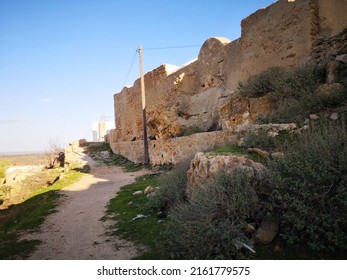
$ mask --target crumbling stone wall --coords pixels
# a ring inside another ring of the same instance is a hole
[[[331,47],[331,42],[336,42],[343,47],[346,43],[344,37],[330,41],[347,28],[347,0],[298,0],[294,1],[280,0],[266,8],[259,10],[246,18],[241,22],[242,34],[240,38],[231,42],[225,38],[217,37],[206,40],[200,50],[198,59],[180,68],[170,65],[163,65],[147,73],[145,77],[148,134],[152,142],[160,140],[162,144],[150,149],[150,157],[154,158],[154,154],[159,154],[164,150],[178,137],[194,132],[222,130],[234,130],[238,125],[254,121],[260,115],[265,114],[271,110],[272,104],[271,96],[267,96],[260,99],[240,99],[235,93],[239,83],[246,80],[251,76],[260,73],[268,68],[277,66],[291,68],[314,59],[320,59],[326,48]],[[134,142],[143,139],[143,133],[140,80],[139,78],[132,87],[126,88],[114,96],[116,127],[111,136],[111,145],[114,151],[128,155],[131,160],[137,160],[138,157],[127,152],[125,146],[134,147]],[[166,157],[167,162],[173,162],[174,158]],[[213,139],[209,145],[213,147]],[[180,145],[186,145],[184,140]],[[202,133],[195,137],[202,137]],[[122,149],[115,148],[122,146]],[[198,140],[196,145],[200,145]]]

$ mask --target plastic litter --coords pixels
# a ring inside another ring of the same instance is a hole
[[[148,217],[148,216],[142,214],[138,214],[137,216],[132,219],[132,221],[139,219],[144,219]]]

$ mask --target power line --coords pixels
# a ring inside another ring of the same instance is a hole
[[[160,47],[144,48],[141,50],[150,50],[148,51],[157,50],[171,49],[175,49],[188,48],[201,47],[201,45],[185,45],[183,46],[172,46]],[[139,51],[139,49],[137,49],[134,54],[132,61],[125,79],[124,82],[124,88],[126,85],[126,83],[132,69],[135,59],[136,55]]]
[[[143,48],[143,50],[154,50],[169,49],[187,48],[199,47],[202,45],[187,45],[183,46],[174,46],[170,47],[172,46],[164,47],[157,47],[147,48]]]
[[[136,50],[133,57],[131,64],[126,77],[124,81],[124,86],[126,86],[126,83],[128,78],[134,62],[135,60],[136,55],[138,51],[139,50]]]

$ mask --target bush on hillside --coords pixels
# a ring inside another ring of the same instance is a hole
[[[280,67],[275,67],[269,68],[259,74],[251,76],[245,83],[239,83],[238,91],[242,96],[249,97],[259,97],[271,92],[275,92],[274,96],[277,100],[281,100],[284,98],[296,98],[313,93],[319,84],[325,83],[325,65],[320,65],[308,63],[291,70],[287,70]]]
[[[286,74],[286,69],[278,67],[274,67],[268,69],[261,73],[257,75],[252,76],[244,83],[239,83],[238,91],[242,96],[249,97],[259,97],[264,95],[267,93],[277,91],[278,85],[283,79]]]
[[[280,236],[290,244],[308,247],[313,254],[322,252],[331,253],[346,252],[347,247],[347,131],[344,125],[328,124],[321,127],[315,127],[307,132],[298,135],[296,140],[286,147],[285,156],[269,163],[269,173],[263,187],[267,198],[264,207],[272,216],[276,217],[280,225]]]
[[[330,108],[336,108],[342,106],[347,98],[347,89],[339,90],[325,94],[321,94],[319,95],[314,92],[310,94],[299,96],[296,98],[287,98],[282,100],[278,105],[277,109],[271,114],[270,118],[271,122],[284,123],[294,122],[300,124],[311,114],[320,112]]]
[[[205,189],[200,189],[194,193],[192,200],[180,203],[173,207],[169,213],[168,228],[164,236],[163,250],[163,258],[178,259],[224,259],[247,258],[247,252],[239,251],[235,245],[235,241],[243,242],[251,246],[251,241],[244,235],[244,230],[246,219],[252,216],[256,207],[256,201],[252,185],[251,179],[240,171],[232,175],[224,173],[220,173],[218,179]]]
[[[326,73],[325,64],[320,65],[318,64],[308,63],[296,68],[292,70],[287,70],[278,67],[270,68],[259,74],[251,77],[244,83],[240,83],[238,89],[239,94],[245,97],[259,97],[271,92],[276,104],[277,109],[265,120],[268,122],[286,123],[293,122],[300,123],[310,114],[315,113],[328,108],[334,108],[340,106],[347,98],[346,89],[327,94],[318,95],[317,90],[320,85],[325,83]],[[338,79],[341,84],[347,85],[347,66],[341,65],[338,70]]]
[[[287,72],[282,77],[276,84],[275,92],[278,100],[282,100],[288,98],[300,99],[314,94],[316,90],[319,85],[324,83],[326,74],[325,65],[309,64],[305,64]]]
[[[269,151],[269,152],[274,150],[276,145],[276,139],[273,137],[268,135],[268,132],[265,130],[260,130],[258,131],[248,131],[245,136],[244,139],[244,146],[250,148],[259,148],[263,150]]]
[[[187,172],[189,168],[189,162],[187,161],[181,163],[177,165],[170,171],[160,176],[158,184],[159,188],[156,190],[154,195],[150,196],[148,204],[149,208],[158,210],[163,211],[167,210],[178,203],[186,200],[186,194]]]

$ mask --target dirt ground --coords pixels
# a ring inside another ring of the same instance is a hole
[[[88,161],[91,167],[91,173],[87,174],[78,182],[62,190],[64,196],[56,212],[48,216],[45,222],[41,227],[39,232],[23,236],[26,239],[37,239],[42,241],[35,252],[28,259],[74,260],[72,259],[85,260],[99,260],[116,259],[123,260],[132,258],[139,254],[140,248],[135,247],[132,243],[121,239],[114,235],[109,234],[112,229],[108,228],[114,223],[109,219],[103,222],[101,219],[105,214],[107,202],[115,196],[120,187],[133,182],[137,176],[145,174],[146,170],[130,173],[125,173],[119,167],[111,166],[105,166],[95,162],[88,156],[81,154],[84,160]]]

